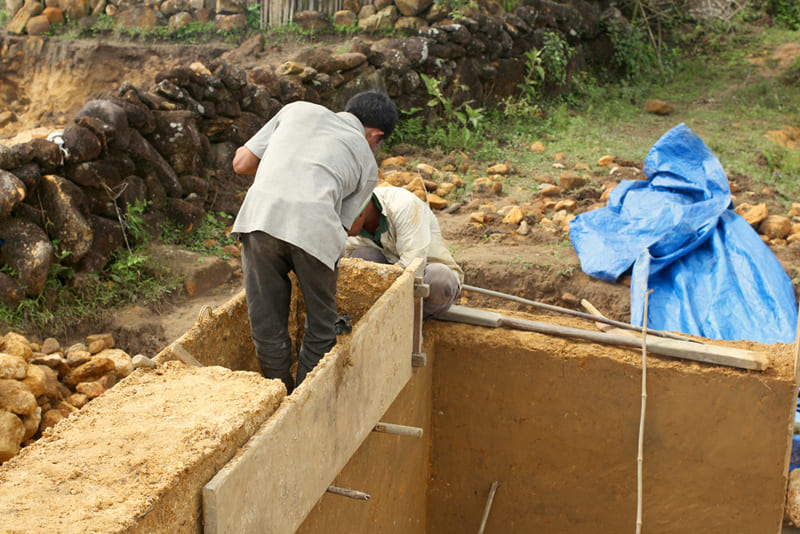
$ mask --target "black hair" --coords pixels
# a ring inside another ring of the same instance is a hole
[[[355,115],[365,127],[376,128],[384,132],[383,139],[389,138],[396,125],[398,117],[396,107],[389,97],[385,94],[374,90],[359,93],[350,98],[345,107],[345,111],[349,112]]]

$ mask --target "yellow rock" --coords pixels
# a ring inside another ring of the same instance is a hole
[[[407,162],[405,156],[396,156],[387,158],[382,161],[380,166],[382,169],[395,167],[393,168],[404,167]]]
[[[423,163],[421,163],[416,166],[416,170],[420,172],[425,178],[432,178],[441,176],[442,172],[430,165]]]
[[[460,176],[456,175],[449,175],[448,178],[449,182],[456,186],[458,188],[467,186],[466,185],[466,183]]]
[[[487,174],[498,174],[503,175],[509,173],[511,169],[507,164],[502,163],[498,164],[492,166],[487,169]]]
[[[413,192],[420,191],[424,194],[426,190],[424,184],[422,180],[419,176],[415,176],[405,187],[407,189]]]
[[[427,191],[434,191],[438,189],[439,184],[435,181],[428,179],[423,178],[422,181],[424,186]]]
[[[455,184],[446,182],[441,184],[436,190],[436,194],[442,196],[442,197],[446,196],[456,188]]]
[[[414,179],[418,179],[418,176],[416,172],[400,171],[396,171],[394,172],[386,173],[384,176],[385,181],[391,185],[399,187],[403,187],[411,183]]]
[[[445,208],[449,205],[448,201],[439,196],[435,194],[428,194],[428,203],[432,209],[440,210]]]
[[[609,155],[604,155],[606,156],[603,156],[598,160],[597,165],[602,166],[611,166],[613,163],[613,156]]]
[[[792,227],[791,221],[788,217],[777,215],[769,215],[759,225],[758,232],[773,239],[784,239],[790,235]]]
[[[574,211],[577,207],[577,202],[572,199],[565,199],[558,202],[554,208],[556,210],[565,210],[569,212]]]
[[[479,211],[471,213],[470,217],[470,221],[472,222],[479,223],[484,223],[485,219],[485,215],[482,211]]]
[[[519,207],[515,206],[508,211],[507,215],[503,218],[502,222],[506,224],[519,224],[525,216],[522,211]]]
[[[501,194],[503,189],[503,185],[502,182],[497,181],[493,182],[492,181],[491,189],[493,193],[497,194]]]
[[[575,164],[574,169],[577,170],[589,170],[589,167],[585,163],[579,162]]]
[[[556,186],[552,184],[543,184],[540,190],[540,194],[545,197],[560,195],[560,189]]]
[[[530,151],[531,151],[535,153],[543,153],[546,151],[545,147],[540,141],[536,141],[530,145]]]
[[[745,202],[734,208],[735,213],[743,217],[750,225],[755,227],[757,225],[767,218],[769,214],[768,209],[765,203],[761,203],[757,205],[752,205]]]
[[[557,152],[552,155],[552,156],[554,160],[559,161],[563,161],[565,158],[565,156],[563,152]]]
[[[649,99],[645,101],[644,108],[647,112],[652,113],[658,115],[667,115],[671,114],[674,110],[673,106],[659,99]]]

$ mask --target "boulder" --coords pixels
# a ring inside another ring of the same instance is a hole
[[[60,176],[54,175],[45,175],[39,185],[40,199],[43,207],[53,223],[50,233],[51,239],[58,240],[60,252],[70,253],[62,258],[62,262],[70,264],[76,263],[88,252],[94,237],[88,220],[89,210],[86,197],[79,187],[72,182]]]
[[[16,415],[5,410],[0,410],[0,464],[13,457],[19,452],[21,444],[26,433],[22,420]]]
[[[24,290],[26,295],[32,297],[38,295],[44,287],[54,256],[54,250],[51,242],[43,230],[38,226],[28,221],[12,217],[0,220],[0,239],[4,239],[4,243],[0,249],[0,260],[10,266],[16,274],[16,281]],[[11,293],[10,297],[16,295],[13,286],[7,287]]]

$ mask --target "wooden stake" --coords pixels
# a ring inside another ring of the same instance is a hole
[[[329,486],[326,491],[330,493],[347,497],[352,499],[364,501],[370,501],[370,495],[360,491],[334,486]]]
[[[487,500],[484,510],[478,534],[483,534],[484,530],[493,501],[496,491],[500,484],[500,481],[493,481]]]

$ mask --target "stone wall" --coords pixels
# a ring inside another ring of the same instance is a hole
[[[149,209],[142,217],[155,230],[167,216],[189,229],[196,227],[210,209],[235,214],[238,210],[238,193],[249,185],[249,178],[235,176],[230,166],[234,152],[286,103],[303,99],[339,110],[350,96],[368,88],[387,92],[401,109],[433,110],[426,104],[430,97],[421,76],[437,79],[443,94],[456,106],[468,101],[479,107],[517,93],[526,69],[525,52],[542,45],[546,32],[557,32],[575,49],[568,73],[590,59],[586,52],[601,50],[601,16],[595,5],[579,3],[583,10],[542,0],[533,0],[509,14],[491,3],[456,21],[432,15],[435,5],[427,7],[419,29],[408,37],[385,37],[367,32],[355,36],[345,52],[314,46],[276,63],[254,64],[252,59],[265,52],[263,33],[213,60],[158,72],[149,88],[122,82],[118,90],[88,100],[63,129],[46,138],[0,147],[0,262],[10,266],[14,274],[0,273],[0,301],[10,306],[41,293],[51,265],[57,261],[80,273],[102,270],[114,252],[133,241],[121,224],[121,215],[138,202],[147,201]],[[4,63],[37,47],[25,47],[25,37],[1,37]],[[549,92],[568,90],[570,76],[563,85],[546,87]],[[37,49],[45,56],[50,43],[45,39]],[[393,4],[384,9],[403,11]]]

